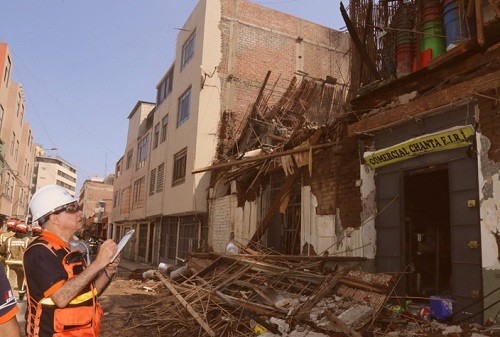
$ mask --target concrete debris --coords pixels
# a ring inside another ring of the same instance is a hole
[[[442,332],[443,335],[446,335],[456,333],[461,333],[462,331],[461,327],[460,326],[452,325],[454,326],[449,326],[445,328]]]
[[[366,322],[370,320],[374,312],[374,308],[367,305],[355,304],[355,305],[342,313],[337,317],[350,327],[359,327],[363,326]]]

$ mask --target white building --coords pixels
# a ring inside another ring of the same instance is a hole
[[[33,184],[32,193],[33,193],[42,187],[51,184],[56,184],[63,187],[69,191],[71,195],[76,196],[77,174],[76,167],[61,158],[57,156],[46,156],[42,147],[36,144],[35,149],[36,156],[35,159],[35,165],[33,177]]]

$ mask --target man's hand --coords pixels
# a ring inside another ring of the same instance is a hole
[[[110,261],[112,257],[113,257],[117,250],[117,245],[113,240],[109,239],[104,242],[100,246],[98,254],[95,260],[92,264],[96,264],[99,268],[100,269],[106,268],[110,263]],[[112,263],[111,264],[115,262],[111,262]]]

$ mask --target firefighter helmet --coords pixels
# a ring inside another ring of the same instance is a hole
[[[28,228],[27,224],[23,222],[19,222],[16,226],[16,232],[21,233],[27,233],[28,229]]]
[[[42,233],[42,228],[38,223],[34,223],[33,225],[32,223],[32,233],[38,235]]]
[[[12,218],[7,221],[7,229],[10,231],[15,231],[16,229],[16,227],[19,222],[19,220]]]
[[[53,184],[44,186],[35,192],[29,204],[29,207],[31,211],[33,221],[39,220],[43,217],[49,215],[58,208],[67,204],[77,201],[66,189],[57,185]],[[42,223],[45,219],[42,219]]]

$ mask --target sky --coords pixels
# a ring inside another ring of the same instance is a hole
[[[122,157],[125,148],[128,125],[128,116],[138,100],[155,102],[157,84],[173,61],[178,31],[175,27],[182,27],[199,0],[0,0],[0,41],[8,43],[13,63],[13,80],[22,84],[25,97],[25,117],[33,130],[34,142],[48,149],[45,155],[57,155],[76,167],[78,176],[77,187],[78,193],[85,180],[95,177],[103,177],[114,172],[116,162]],[[344,27],[339,8],[341,0],[256,0],[252,2],[339,30]]]

